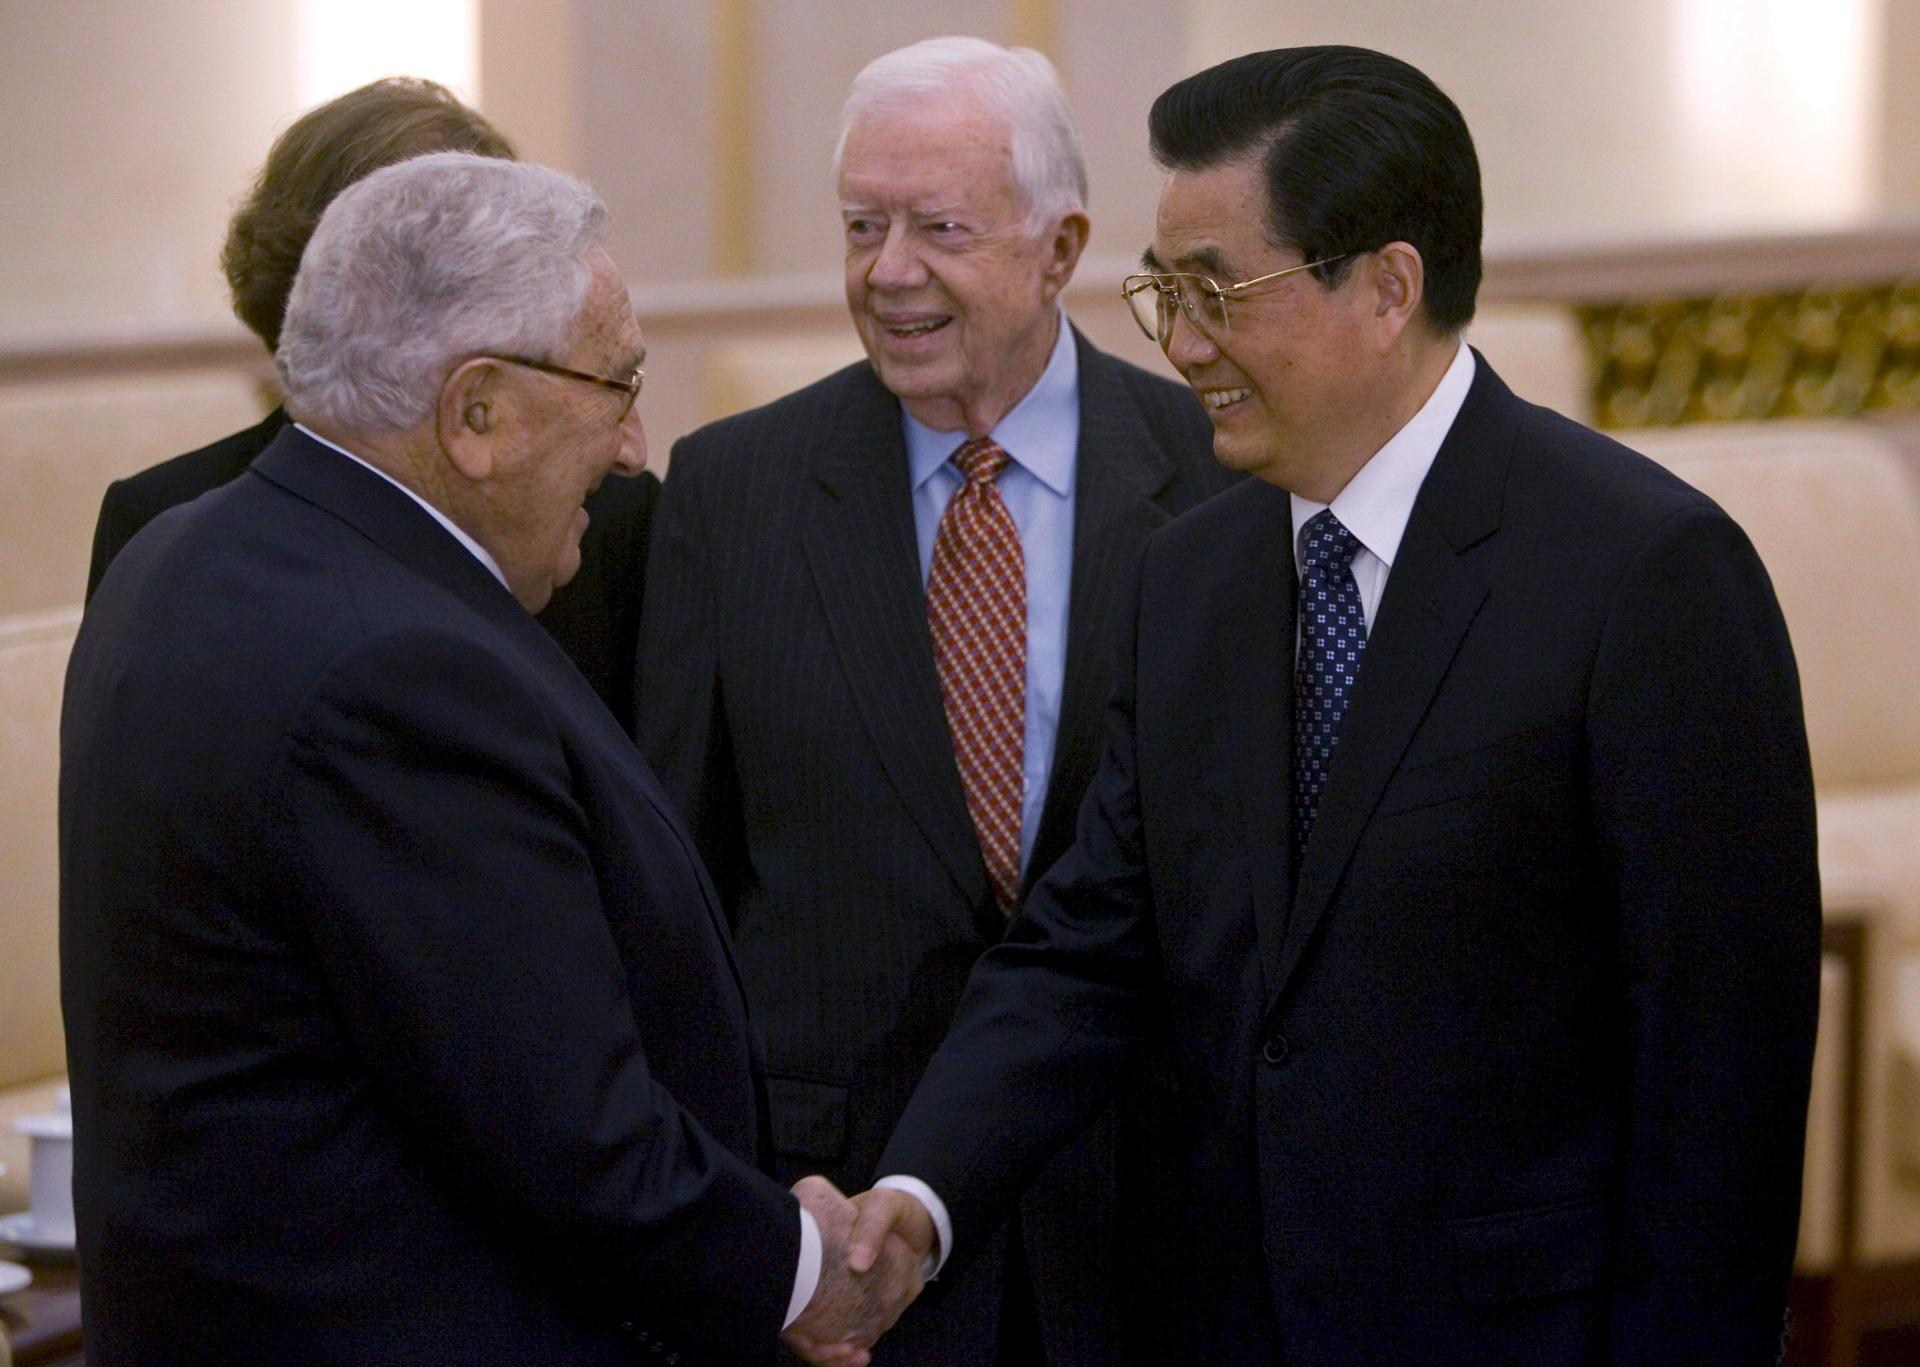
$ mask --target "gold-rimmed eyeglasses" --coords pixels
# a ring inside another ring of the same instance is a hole
[[[1343,253],[1223,286],[1208,276],[1190,272],[1144,273],[1127,276],[1122,283],[1122,296],[1144,334],[1164,348],[1171,335],[1175,304],[1193,326],[1217,341],[1229,332],[1229,301],[1249,289],[1301,272],[1340,261],[1353,253]]]
[[[633,407],[642,388],[645,376],[644,370],[637,365],[625,380],[572,369],[541,360],[514,355],[500,354],[496,359],[555,375],[591,383],[621,393],[624,397],[618,420],[622,423]]]

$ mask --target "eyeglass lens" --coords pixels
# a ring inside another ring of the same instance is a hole
[[[1197,277],[1173,277],[1164,284],[1154,280],[1128,296],[1128,302],[1138,323],[1146,334],[1164,344],[1171,335],[1174,308],[1179,307],[1193,324],[1214,337],[1224,334],[1227,328],[1226,299],[1216,291],[1208,289]]]

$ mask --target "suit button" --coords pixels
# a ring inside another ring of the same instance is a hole
[[[1264,1061],[1270,1065],[1278,1066],[1285,1062],[1290,1053],[1290,1044],[1283,1035],[1276,1033],[1267,1037],[1262,1046],[1261,1055]]]

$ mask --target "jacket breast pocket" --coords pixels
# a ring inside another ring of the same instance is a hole
[[[1569,775],[1576,756],[1574,738],[1560,727],[1539,727],[1463,751],[1407,767],[1395,774],[1384,793],[1377,814],[1381,817],[1397,815],[1488,792],[1529,780],[1545,783],[1557,782]]]
[[[1610,1253],[1610,1227],[1604,1202],[1579,1202],[1452,1221],[1452,1272],[1458,1294],[1468,1304],[1489,1305],[1574,1293],[1596,1287],[1606,1275]]]

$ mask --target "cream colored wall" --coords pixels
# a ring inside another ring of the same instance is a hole
[[[1312,0],[1191,0],[1188,53],[1195,69],[1246,51],[1293,44],[1346,43],[1377,48],[1417,64],[1457,101],[1472,131],[1482,162],[1489,249],[1558,240],[1653,239],[1676,233],[1849,226],[1882,210],[1881,131],[1891,111],[1879,81],[1883,4],[1912,11],[1915,0],[1834,0],[1824,7],[1722,0],[1610,0],[1607,4],[1571,5],[1552,0],[1358,0],[1334,7]]]
[[[1616,0],[1605,6],[1566,6],[1555,0],[1354,0],[1338,8],[1307,0],[816,0],[723,0],[692,6],[630,0],[481,0],[483,105],[529,152],[588,176],[616,211],[616,252],[637,282],[701,279],[713,271],[720,239],[744,241],[748,273],[832,272],[839,253],[827,163],[837,106],[848,79],[869,56],[936,31],[970,31],[1006,41],[1024,27],[1047,35],[1080,117],[1093,180],[1091,262],[1124,261],[1149,235],[1157,178],[1144,156],[1144,112],[1156,92],[1187,69],[1260,45],[1333,40],[1376,44],[1423,64],[1462,102],[1484,153],[1491,246],[1622,235],[1653,237],[1721,210],[1738,219],[1739,194],[1702,198],[1697,151],[1678,134],[1678,104],[1698,83],[1674,56],[1686,15],[1742,12],[1723,0]],[[215,260],[226,217],[273,135],[299,107],[294,46],[302,0],[3,1],[0,20],[0,351],[60,339],[230,327]],[[1860,141],[1877,166],[1867,206],[1920,207],[1920,100],[1897,75],[1920,61],[1920,0],[1839,0],[1832,12],[1857,10],[1885,31],[1867,98],[1881,101]],[[729,199],[720,173],[743,155],[722,145],[716,111],[729,92],[745,94],[750,174]],[[752,40],[741,49],[716,49],[716,14],[744,15]],[[1806,213],[1849,213],[1847,198],[1806,193]],[[1785,121],[1755,126],[1752,146],[1782,141]]]
[[[1881,183],[1884,200],[1889,209],[1909,216],[1920,215],[1920,81],[1914,78],[1920,67],[1920,0],[1880,0],[1884,7],[1884,38],[1880,66],[1880,82],[1885,101],[1881,148]]]
[[[879,5],[869,0],[811,0],[805,5],[739,0],[698,7],[631,4],[629,0],[482,0],[482,84],[487,112],[517,137],[526,153],[583,174],[600,191],[615,215],[614,253],[637,284],[680,281],[712,274],[799,274],[836,270],[841,251],[830,163],[840,104],[854,75],[872,57],[927,36],[964,32],[1013,42],[1021,8],[1004,0]],[[1080,121],[1092,185],[1093,255],[1136,255],[1149,233],[1157,179],[1144,153],[1145,112],[1153,94],[1182,74],[1184,6],[1177,0],[1048,0],[1054,57]],[[728,12],[744,14],[751,39],[740,49],[721,50],[715,39]],[[728,144],[721,111],[727,100],[744,104],[745,146]],[[728,170],[743,158],[751,168],[745,193],[730,193]],[[744,272],[725,259],[732,238],[743,243]]]
[[[231,209],[288,109],[286,90],[292,85],[292,5],[285,0],[178,0],[132,4],[119,0],[0,0],[0,344],[228,324],[230,320],[216,258]]]

